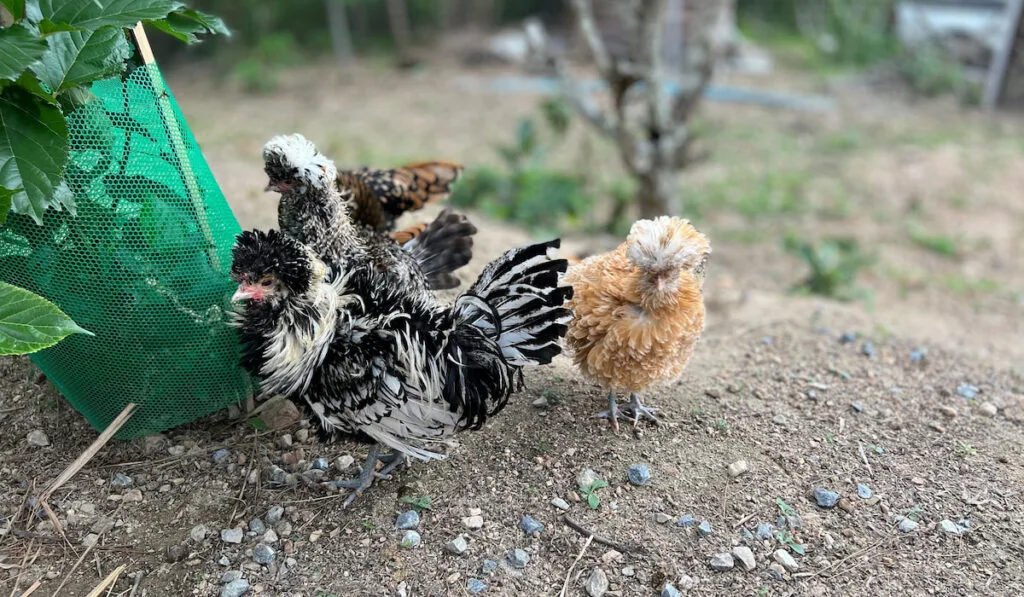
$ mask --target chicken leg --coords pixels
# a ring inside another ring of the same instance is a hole
[[[613,432],[618,433],[619,429],[618,420],[619,413],[631,413],[633,420],[634,429],[638,425],[641,418],[646,418],[658,425],[661,422],[654,416],[658,409],[645,407],[641,402],[638,393],[630,393],[631,402],[630,405],[623,409],[618,408],[615,391],[609,391],[609,409],[598,414],[598,418],[605,418],[610,419]]]
[[[339,488],[353,489],[353,491],[345,500],[343,507],[347,506],[357,499],[365,490],[372,486],[375,479],[380,478],[387,478],[393,470],[406,461],[405,453],[394,451],[389,454],[381,454],[381,445],[373,444],[370,448],[367,456],[360,470],[360,474],[355,478],[350,480],[332,481],[331,484]],[[376,465],[378,461],[386,464],[380,472],[376,471]]]

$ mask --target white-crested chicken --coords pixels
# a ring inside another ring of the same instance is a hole
[[[574,315],[566,335],[566,349],[584,376],[609,392],[609,410],[599,416],[610,418],[613,429],[618,431],[617,394],[630,394],[634,428],[642,417],[657,423],[656,410],[644,407],[639,394],[654,385],[678,379],[691,356],[704,328],[705,311],[702,290],[705,265],[711,250],[708,240],[686,220],[664,216],[651,220],[641,220],[634,223],[625,242],[609,253],[589,257],[570,266],[564,280],[573,286],[573,298],[567,303]]]
[[[504,407],[513,391],[521,389],[523,367],[547,364],[561,351],[561,340],[572,313],[565,307],[572,288],[558,285],[568,263],[551,255],[560,245],[558,240],[510,250],[487,266],[475,283],[449,307],[439,306],[426,291],[401,283],[358,260],[341,260],[326,265],[311,248],[278,231],[247,231],[240,234],[233,250],[232,279],[238,283],[235,324],[241,333],[243,367],[260,378],[262,391],[289,396],[305,407],[326,441],[344,436],[372,444],[359,476],[351,481],[332,481],[335,486],[354,490],[346,504],[409,457],[427,461],[444,457],[430,448],[462,430],[477,429]],[[379,459],[387,465],[380,473],[374,472]]]
[[[427,162],[389,170],[365,169],[339,172],[331,160],[319,152],[313,143],[300,134],[275,136],[263,147],[264,169],[270,179],[266,189],[281,193],[278,214],[280,230],[310,247],[329,262],[361,255],[369,257],[375,267],[435,290],[456,288],[460,283],[454,272],[469,262],[472,255],[472,237],[476,229],[465,216],[445,210],[429,224],[420,224],[392,233],[395,218],[405,211],[417,209],[448,196],[451,184],[459,177],[461,166],[444,162]],[[344,209],[348,216],[341,222],[338,213]],[[422,277],[412,272],[418,269]]]

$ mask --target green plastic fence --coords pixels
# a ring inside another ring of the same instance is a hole
[[[27,217],[13,214],[0,230],[0,278],[48,297],[95,337],[74,335],[31,358],[51,382],[96,429],[103,429],[130,401],[139,404],[138,410],[116,437],[127,439],[150,434],[189,422],[242,399],[253,390],[251,380],[238,366],[238,339],[228,324],[230,250],[239,227],[156,64],[136,68],[123,78],[96,82],[91,90],[96,97],[69,116],[70,152],[63,192],[74,195],[75,213],[47,211],[42,227]]]

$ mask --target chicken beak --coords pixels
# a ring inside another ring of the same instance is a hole
[[[263,190],[266,192],[274,192],[283,193],[288,190],[288,185],[281,181],[270,181]]]
[[[254,298],[256,293],[249,285],[241,284],[231,298],[231,302],[237,302]]]
[[[662,276],[658,276],[656,279],[656,285],[658,292],[663,291],[667,282],[666,277]]]

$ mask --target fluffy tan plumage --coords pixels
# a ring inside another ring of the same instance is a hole
[[[682,373],[704,328],[705,312],[702,292],[704,268],[711,249],[708,239],[684,219],[663,216],[652,220],[640,220],[633,225],[626,241],[609,253],[593,256],[571,266],[566,275],[566,282],[573,286],[574,294],[568,304],[575,314],[565,338],[566,345],[583,375],[609,391],[610,410],[607,414],[617,431],[616,393],[631,394],[634,426],[642,416],[655,420],[652,410],[640,404],[639,393],[656,384],[673,381]]]

